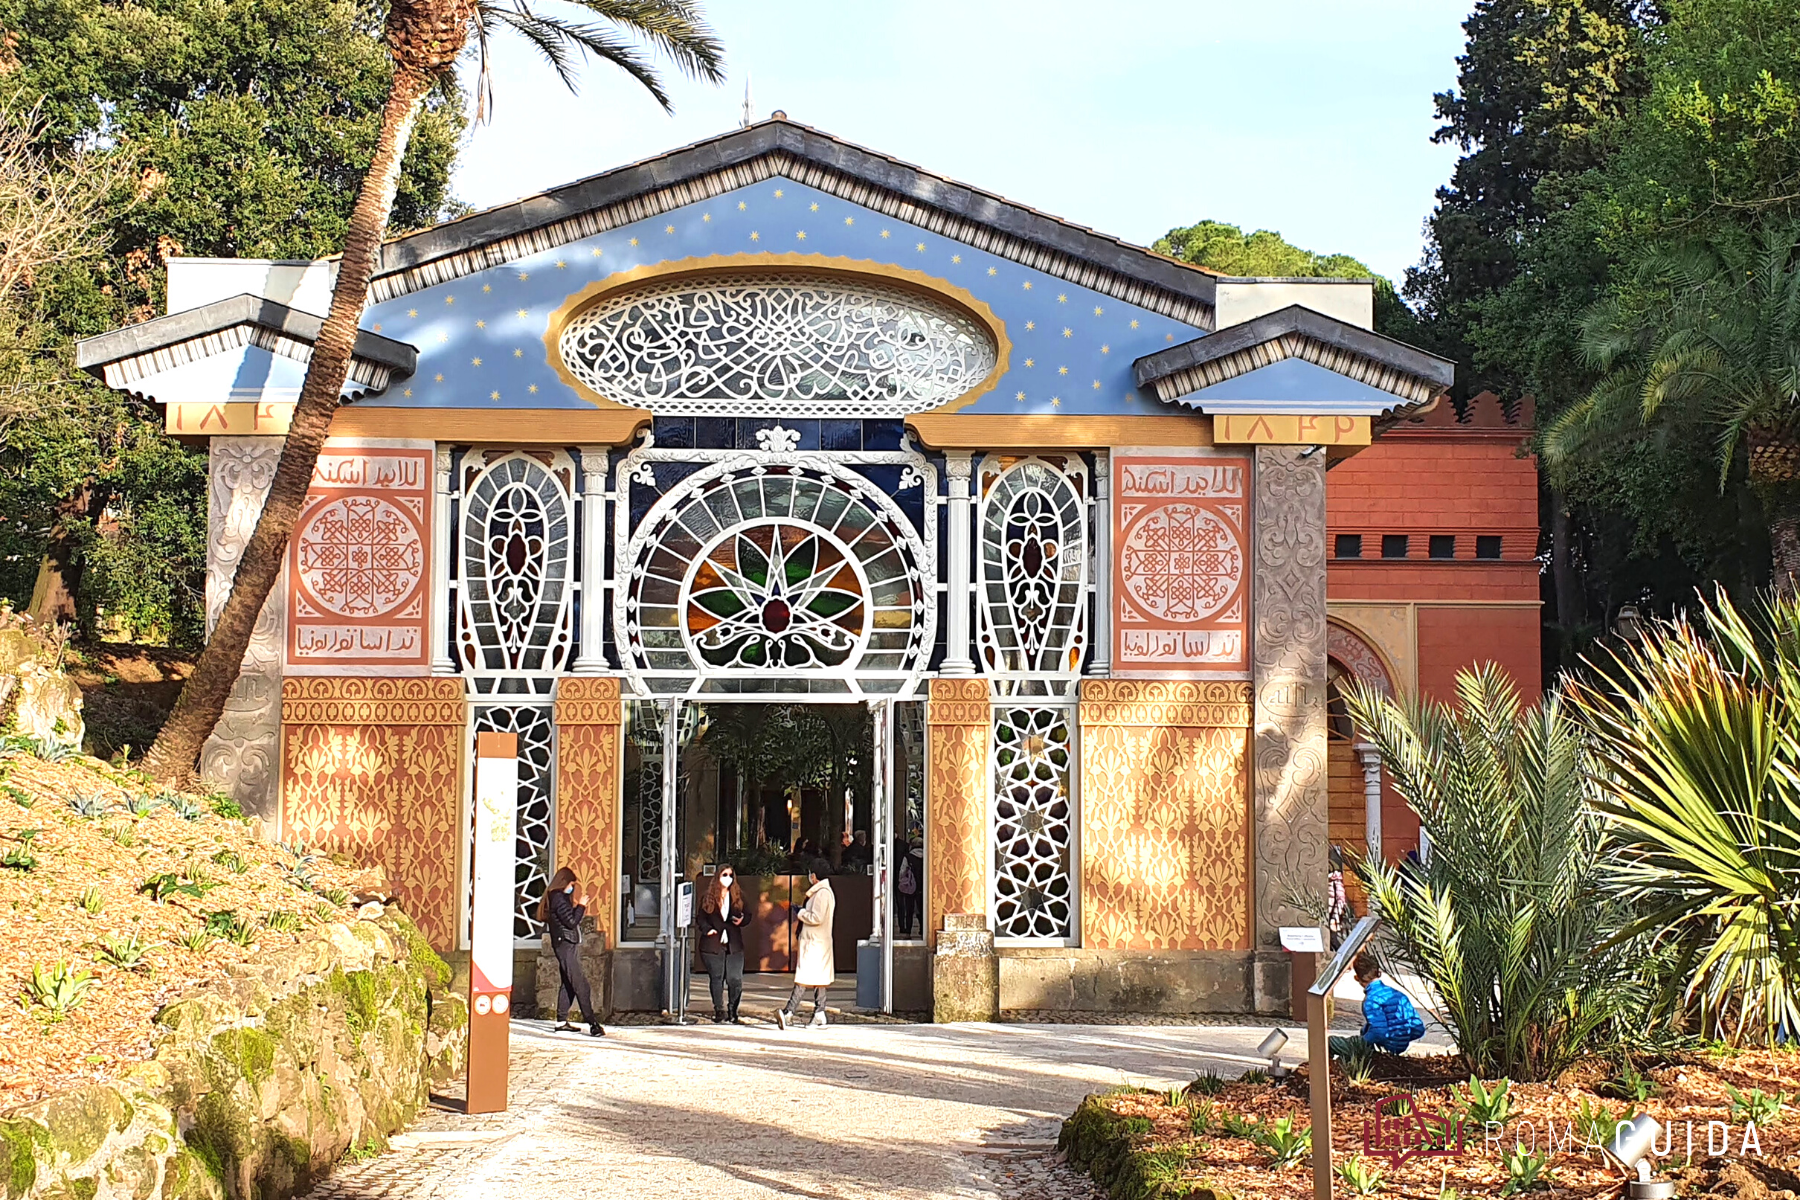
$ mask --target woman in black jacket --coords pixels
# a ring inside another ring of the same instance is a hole
[[[738,1014],[742,994],[745,944],[743,930],[749,919],[741,889],[736,881],[734,867],[721,866],[704,892],[699,914],[699,948],[709,976],[715,1023],[743,1023]],[[729,990],[729,1008],[725,1005]]]
[[[576,1030],[567,1020],[572,1001],[577,1002],[585,1019],[589,1022],[591,1037],[604,1035],[578,955],[581,922],[589,899],[585,893],[575,900],[577,878],[571,869],[563,867],[556,872],[547,889],[540,917],[546,923],[558,963],[561,982],[558,1001],[558,1032]]]

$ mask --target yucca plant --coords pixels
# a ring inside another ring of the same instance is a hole
[[[1630,932],[1642,932],[1670,957],[1663,999],[1692,1013],[1702,1033],[1729,1041],[1774,1041],[1800,1035],[1800,600],[1773,599],[1750,621],[1721,593],[1696,619],[1656,623],[1573,694],[1591,736],[1600,771],[1600,805],[1610,820],[1609,882],[1640,913]]]
[[[1528,709],[1503,671],[1491,664],[1457,675],[1455,707],[1429,699],[1401,703],[1367,687],[1352,690],[1349,715],[1377,747],[1401,797],[1416,811],[1432,846],[1429,862],[1420,869],[1366,861],[1353,864],[1386,928],[1382,954],[1417,972],[1441,1000],[1442,1012],[1471,1071],[1484,1077],[1549,1078],[1598,1047],[1620,1016],[1642,1004],[1627,948],[1614,937],[1625,918],[1599,884],[1601,821],[1589,802],[1590,782],[1575,721],[1555,695]]]

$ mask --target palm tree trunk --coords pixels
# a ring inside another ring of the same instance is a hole
[[[1777,511],[1770,520],[1769,529],[1772,555],[1773,583],[1777,594],[1783,598],[1793,598],[1800,589],[1800,508],[1786,507]]]
[[[207,645],[142,766],[154,779],[179,785],[191,782],[199,751],[217,723],[239,673],[258,616],[280,573],[285,549],[303,503],[349,369],[353,345],[397,185],[407,142],[433,77],[397,63],[373,159],[356,197],[327,317],[322,325],[264,507],[240,560],[231,589]]]

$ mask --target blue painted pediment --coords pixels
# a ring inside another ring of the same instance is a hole
[[[1264,414],[1339,412],[1349,415],[1377,415],[1406,402],[1406,397],[1386,391],[1301,358],[1287,358],[1183,395],[1178,401],[1211,414],[1247,413]]]

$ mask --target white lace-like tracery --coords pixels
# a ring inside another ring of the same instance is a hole
[[[997,937],[1067,939],[1074,934],[1072,839],[1074,805],[1070,790],[1072,773],[1071,710],[1065,707],[997,708],[994,727],[993,894],[994,929]]]
[[[887,283],[836,275],[773,272],[654,283],[616,295],[579,314],[562,332],[558,348],[566,367],[583,383],[605,397],[671,415],[897,416],[941,406],[983,382],[998,360],[990,331],[960,309]]]
[[[460,616],[457,641],[465,670],[494,673],[543,673],[559,671],[569,656],[572,639],[572,499],[555,474],[531,456],[513,453],[487,467],[467,490],[462,517]]]
[[[1009,464],[996,458],[983,462],[981,474],[979,610],[981,651],[986,667],[1005,693],[1023,682],[1006,676],[1077,676],[1086,647],[1087,586],[1089,573],[1086,504],[1086,468],[1079,460],[1053,461],[1033,458]],[[1043,695],[1042,686],[1028,689]]]

